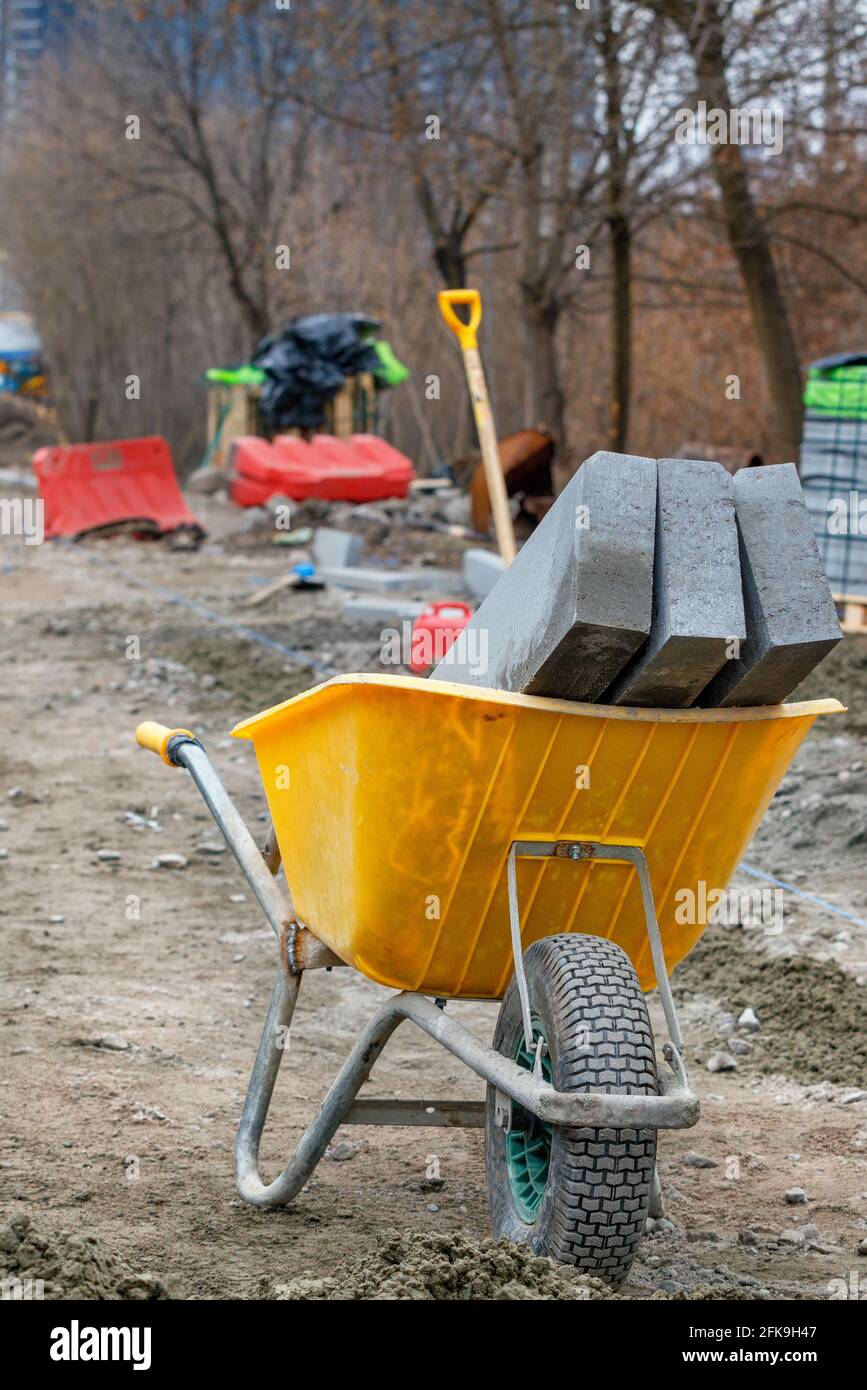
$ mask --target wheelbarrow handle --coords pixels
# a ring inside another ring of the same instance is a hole
[[[142,747],[159,755],[166,764],[172,766],[180,766],[171,755],[170,742],[176,737],[181,737],[187,740],[196,741],[194,734],[190,730],[177,728],[173,729],[154,721],[144,721],[137,726],[135,734],[137,744]]]
[[[482,316],[482,306],[480,292],[474,289],[455,289],[438,292],[438,304],[442,315],[447,325],[457,336],[462,350],[477,347],[477,332]],[[470,310],[469,319],[465,322],[458,317],[454,310],[455,305],[468,306]]]
[[[294,922],[293,908],[274,878],[280,861],[269,841],[267,856],[258,848],[242,818],[222,784],[203,747],[195,735],[185,729],[172,729],[153,721],[146,721],[138,725],[135,736],[138,745],[160,755],[169,765],[183,767],[188,771],[236,859],[276,936],[281,940],[284,929]]]

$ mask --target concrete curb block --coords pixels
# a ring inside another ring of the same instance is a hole
[[[739,471],[733,481],[739,535],[747,636],[737,660],[729,661],[702,694],[699,704],[718,707],[772,704],[783,701],[843,636],[794,463],[763,466]]]
[[[487,685],[509,691],[580,700],[597,700],[650,634],[657,468],[653,459],[599,452],[585,461],[464,630],[468,651],[486,652],[486,658],[470,663],[439,664],[429,678]]]
[[[610,703],[677,708],[691,705],[746,638],[732,476],[718,463],[693,460],[665,459],[659,460],[653,593],[653,619],[649,641],[605,695]]]

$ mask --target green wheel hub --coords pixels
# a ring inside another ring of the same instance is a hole
[[[513,1128],[506,1138],[506,1154],[509,1182],[516,1209],[522,1220],[528,1224],[535,1223],[548,1180],[552,1142],[552,1127],[513,1103]],[[514,1052],[514,1060],[527,1071],[533,1071],[535,1052],[528,1051],[522,1030]],[[552,1076],[551,1057],[544,1055],[541,1063],[543,1078],[550,1083]],[[534,1045],[542,1035],[540,1019],[533,1014],[532,1019]]]

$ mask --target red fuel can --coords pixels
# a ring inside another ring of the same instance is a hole
[[[418,616],[412,628],[409,668],[414,674],[419,675],[439,663],[473,615],[473,609],[467,604],[455,599],[428,604]]]

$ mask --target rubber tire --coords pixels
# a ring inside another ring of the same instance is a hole
[[[516,1209],[508,1173],[505,1132],[495,1124],[494,1087],[488,1086],[486,1113],[486,1175],[493,1236],[529,1246],[536,1252],[604,1279],[617,1289],[625,1280],[640,1245],[648,1212],[656,1157],[657,1131],[553,1127],[548,1182],[533,1224],[526,1223]],[[576,933],[550,936],[534,943],[523,955],[532,1008],[539,1017],[551,1057],[553,1085],[560,1091],[604,1090],[624,1094],[659,1094],[655,1050],[647,1005],[632,964],[620,947],[605,939]],[[522,1032],[520,1002],[514,977],[501,1005],[493,1046],[504,1055],[513,1058]]]

